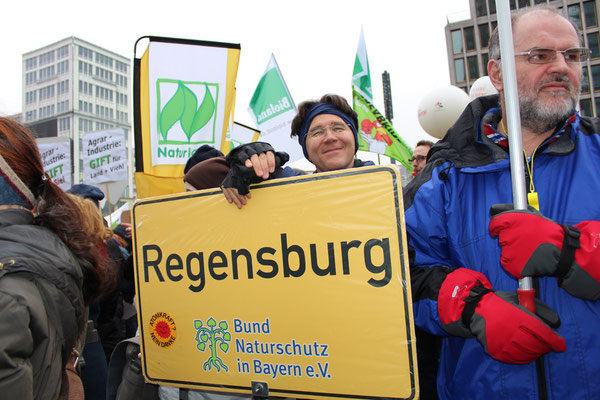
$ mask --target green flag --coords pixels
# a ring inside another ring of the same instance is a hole
[[[398,161],[402,164],[412,173],[412,164],[408,161],[412,156],[412,150],[396,132],[390,122],[367,100],[353,87],[353,109],[358,113],[358,132],[359,150],[373,152],[390,157]]]
[[[372,87],[371,82],[369,66],[363,30],[361,26],[361,31],[354,67],[352,79],[352,84],[355,90],[356,90],[365,98],[372,103],[373,101]]]
[[[302,149],[297,139],[290,137],[291,123],[296,113],[296,109],[290,93],[275,59],[273,54],[264,72],[250,101],[249,112],[258,128],[261,132],[259,140],[270,143],[276,150],[288,152],[291,162],[303,158]]]

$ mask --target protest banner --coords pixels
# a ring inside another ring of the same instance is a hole
[[[109,130],[89,133],[82,136],[81,150],[83,154],[84,174],[84,182],[87,184],[95,184],[116,181],[127,180],[127,165],[125,139],[124,131],[120,129]]]
[[[71,139],[62,137],[54,137],[52,138],[40,138],[36,139],[39,151],[41,155],[44,170],[59,187],[64,190],[68,190],[72,186],[71,149]]]
[[[414,399],[418,397],[418,380],[400,176],[392,165],[339,171],[268,181],[253,187],[252,199],[241,211],[227,202],[220,190],[212,189],[136,201],[132,209],[134,257],[138,298],[138,315],[143,371],[148,380],[162,384],[221,392],[250,394],[252,382],[262,382],[272,396],[329,399]]]
[[[240,44],[235,44],[149,36],[139,38],[136,47],[142,38],[150,42],[141,58],[134,58],[134,107],[136,162],[136,187],[147,188],[137,196],[173,193],[183,190],[183,170],[187,161],[201,145],[207,144],[226,153],[231,145],[226,140],[226,133],[233,108],[235,92],[235,84],[240,54]]]

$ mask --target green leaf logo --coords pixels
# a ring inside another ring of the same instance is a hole
[[[199,108],[198,105],[198,99],[194,91],[193,91],[181,81],[176,81],[177,85],[177,89],[173,96],[170,98],[160,112],[158,122],[160,135],[163,141],[167,141],[171,129],[179,120],[181,128],[187,139],[189,144],[193,135],[205,126],[211,119],[215,112],[215,101],[208,85],[204,82],[205,94]]]

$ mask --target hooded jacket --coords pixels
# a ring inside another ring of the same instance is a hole
[[[446,136],[431,149],[427,165],[404,190],[406,228],[408,235],[415,322],[417,326],[435,334],[444,335],[438,379],[438,392],[441,399],[594,399],[600,392],[600,301],[587,301],[572,296],[559,286],[555,277],[534,278],[537,295],[561,317],[562,325],[556,331],[566,339],[567,349],[565,353],[551,353],[541,358],[541,362],[518,365],[502,363],[491,358],[475,338],[468,339],[450,336],[442,329],[437,308],[438,292],[447,274],[460,267],[479,271],[489,279],[495,290],[516,292],[519,282],[500,266],[501,246],[488,230],[491,205],[499,203],[512,203],[512,188],[508,152],[484,135],[481,120],[487,111],[499,105],[498,95],[477,98],[472,101]],[[572,122],[565,125],[563,134],[554,140],[548,140],[537,149],[533,158],[533,172],[526,180],[532,179],[539,197],[540,213],[556,222],[574,225],[585,220],[600,220],[600,120],[576,116]]]
[[[35,399],[58,399],[60,394],[64,368],[83,326],[85,308],[82,292],[83,275],[77,260],[68,248],[54,233],[42,227],[33,225],[33,215],[28,211],[16,209],[0,210],[0,398],[26,400]]]

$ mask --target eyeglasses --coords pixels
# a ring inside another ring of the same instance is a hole
[[[515,53],[514,56],[527,56],[527,61],[532,64],[544,64],[553,62],[556,59],[557,53],[561,53],[567,63],[575,64],[587,61],[590,51],[588,48],[571,48],[564,50],[558,50],[547,48],[533,48],[525,52]]]
[[[349,130],[349,126],[345,124],[341,123],[335,123],[327,127],[317,127],[307,133],[307,138],[318,138],[323,136],[328,128],[332,132],[337,135]]]
[[[425,161],[427,157],[428,156],[422,155],[417,155],[407,160],[410,162],[414,162],[416,159],[419,162]]]

